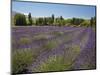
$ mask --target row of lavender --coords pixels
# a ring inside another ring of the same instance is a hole
[[[24,74],[25,73],[40,72],[54,71],[69,70],[86,69],[94,69],[95,67],[96,62],[95,47],[96,47],[95,44],[95,33],[91,28],[73,27],[65,27],[47,26],[41,26],[37,27],[13,27],[12,30],[12,55],[18,51],[20,52],[22,50],[30,50],[32,51],[34,55],[32,63],[26,67],[23,67],[29,71],[24,71]],[[22,72],[23,74],[23,71],[20,72]],[[56,63],[53,63],[54,62]]]

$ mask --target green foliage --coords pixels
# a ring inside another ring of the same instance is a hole
[[[64,55],[65,59],[64,57],[64,62],[68,62],[66,63],[70,62],[74,62],[75,58],[76,59],[80,52],[80,46],[78,45],[73,45],[69,47],[68,46],[66,47],[65,45]]]
[[[72,45],[72,46],[71,50],[75,53],[79,53],[80,51],[80,46],[76,45]]]
[[[72,18],[71,24],[76,25],[80,25],[84,20],[85,19],[77,18]]]
[[[87,27],[90,26],[90,21],[89,20],[85,20],[79,25]]]
[[[14,24],[17,26],[26,26],[27,25],[26,18],[24,14],[16,14],[14,17]]]
[[[25,49],[27,50],[19,50],[13,53],[12,58],[12,72],[15,73],[23,73],[28,71],[27,67],[32,64],[33,59],[33,55],[32,51],[28,49],[29,50]]]
[[[55,23],[55,25],[61,26],[61,19],[60,18],[56,18]]]
[[[94,16],[95,17],[91,17],[91,19],[87,19],[72,17],[74,18],[67,19],[63,18],[63,16],[54,17],[56,16],[53,14],[49,17],[44,17],[32,18],[31,13],[29,13],[27,18],[28,18],[26,22],[26,18],[25,15],[21,14],[16,14],[14,18],[14,24],[17,26],[26,26],[27,23],[27,26],[31,26],[33,24],[37,26],[45,26],[43,25],[50,26],[55,26],[53,25],[58,26],[67,26],[78,27],[76,26],[81,27],[82,26],[87,27],[92,26],[90,27],[95,27],[96,25],[96,17]]]
[[[36,25],[53,25],[54,21],[54,15],[50,16],[52,17],[47,17],[41,18],[43,17],[37,18],[36,22]]]
[[[32,20],[31,13],[28,14],[29,25],[32,25]]]
[[[53,13],[52,15],[51,19],[52,17],[52,22],[51,22],[53,25],[54,21],[55,18]]]
[[[67,48],[64,50],[64,54],[62,55],[53,55],[48,57],[50,58],[47,59],[38,66],[38,67],[33,69],[34,72],[43,72],[54,71],[58,71],[71,70],[73,68],[73,64],[75,59],[78,55],[80,52],[80,47],[76,45],[72,45],[71,47]]]
[[[71,25],[71,23],[72,19],[65,19],[65,25],[67,26]]]
[[[57,36],[61,36],[64,35],[64,32],[60,31],[55,31],[51,33],[55,35]]]
[[[63,17],[61,16],[56,18],[55,17],[55,21],[54,24],[60,26],[64,26],[65,25],[65,21]]]
[[[90,22],[91,27],[95,27],[96,25],[96,17],[91,17]]]
[[[43,18],[38,18],[36,21],[36,25],[43,25]]]
[[[63,18],[64,17],[60,16],[60,20],[63,20]]]
[[[61,71],[69,69],[71,67],[72,63],[67,63],[63,62],[63,56],[59,56],[53,55],[55,56],[51,56],[44,62],[42,62],[38,68],[34,69],[36,72],[41,72],[54,71]]]
[[[47,18],[44,18],[44,25],[47,25]]]
[[[58,45],[56,41],[49,41],[44,47],[44,48],[49,49],[50,49],[54,48]]]
[[[48,39],[48,35],[44,34],[41,34],[41,33],[33,37],[33,40],[47,40]]]
[[[47,23],[48,25],[52,25],[53,24],[53,20],[52,17],[48,17],[47,19]]]
[[[31,39],[30,39],[26,37],[21,37],[23,38],[20,38],[19,42],[22,44],[26,45],[30,43],[31,43]]]

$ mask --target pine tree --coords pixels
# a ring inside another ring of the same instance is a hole
[[[28,14],[29,25],[32,25],[32,20],[31,13]]]

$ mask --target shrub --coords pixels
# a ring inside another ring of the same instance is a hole
[[[55,31],[51,33],[58,36],[60,36],[64,35],[64,32],[61,31],[57,32],[59,31]]]
[[[19,38],[21,39],[19,40],[21,44],[26,45],[30,43],[31,43],[31,39],[27,37],[21,37],[23,38]]]
[[[27,67],[32,64],[33,58],[33,54],[31,50],[17,50],[19,51],[14,52],[12,56],[12,73],[16,74],[17,72],[17,74],[20,73],[26,73],[28,71]]]
[[[80,53],[80,46],[78,45],[72,45],[68,47],[65,46],[64,55],[65,59],[64,60],[65,62],[74,62],[77,57]],[[66,60],[67,60],[68,61],[66,61]]]
[[[44,34],[39,34],[35,36],[34,35],[33,40],[45,40],[43,39],[47,40],[48,39],[48,35]]]
[[[87,27],[90,26],[90,22],[87,20],[84,21],[79,25]]]
[[[48,50],[52,49],[56,47],[57,47],[58,43],[55,41],[50,41],[43,47],[46,48]]]
[[[23,26],[27,25],[26,18],[24,14],[16,14],[14,17],[14,22],[16,26]]]
[[[44,62],[42,62],[38,68],[32,69],[35,70],[37,72],[41,72],[54,71],[59,71],[66,70],[70,68],[72,63],[64,63],[63,60],[63,56],[57,56],[55,55],[50,57]]]

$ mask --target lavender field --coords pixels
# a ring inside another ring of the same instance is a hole
[[[62,27],[56,26],[34,26],[32,27],[12,27],[12,48],[12,72],[15,73],[26,73],[43,72],[61,71],[76,70],[94,69],[96,68],[96,40],[95,35],[96,35],[94,30],[90,27],[74,27],[60,26]]]

